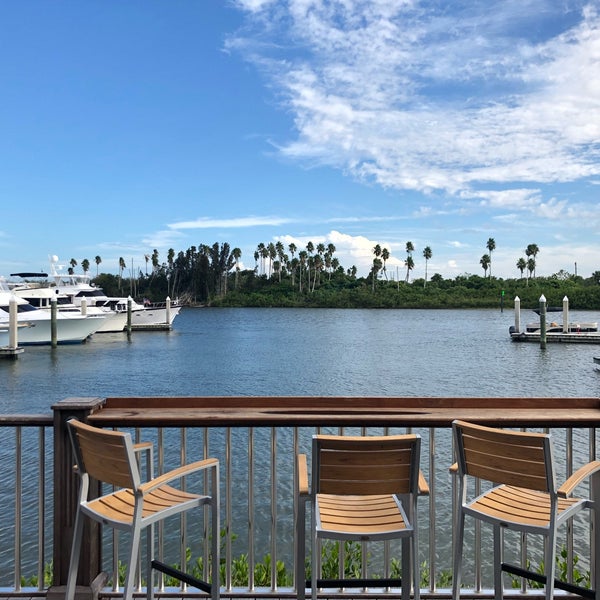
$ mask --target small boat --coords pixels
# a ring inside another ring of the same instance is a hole
[[[597,332],[599,331],[598,322],[575,322],[569,323],[566,332],[563,324],[553,321],[547,324],[546,329],[546,333],[569,333],[573,334],[584,333]],[[526,332],[531,333],[540,333],[540,323],[530,323],[526,325]]]

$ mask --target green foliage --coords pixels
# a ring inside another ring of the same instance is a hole
[[[44,565],[43,582],[43,589],[49,588],[53,583],[53,562],[51,561]],[[33,575],[29,577],[21,576],[21,587],[37,588],[39,583],[38,575]]]
[[[548,277],[536,277],[525,268],[526,276],[506,280],[491,276],[491,261],[486,263],[490,276],[462,274],[453,279],[446,279],[434,272],[426,283],[423,278],[415,278],[412,283],[390,280],[383,261],[377,279],[373,280],[373,270],[364,278],[356,278],[356,267],[333,266],[335,248],[320,255],[306,256],[302,268],[297,260],[280,251],[277,262],[268,253],[257,261],[255,269],[238,270],[239,249],[231,249],[228,243],[215,243],[211,246],[203,244],[178,253],[170,250],[166,261],[161,263],[157,254],[152,253],[152,267],[148,273],[147,266],[134,272],[123,264],[119,265],[119,276],[101,273],[93,281],[110,296],[132,295],[137,298],[145,297],[153,301],[164,301],[166,295],[190,305],[269,307],[393,308],[498,308],[503,290],[507,309],[518,294],[522,308],[536,308],[542,293],[546,296],[549,305],[559,305],[566,294],[569,298],[573,309],[600,310],[600,271],[595,271],[587,279],[562,270]],[[408,275],[415,263],[408,252],[406,267]],[[487,247],[495,246],[494,239],[490,238]],[[275,261],[279,268],[272,268]]]
[[[564,545],[556,557],[555,575],[558,580],[563,581],[568,581],[569,565],[567,549]],[[579,557],[574,554],[572,562],[573,576],[572,583],[580,587],[589,589],[591,586],[591,578],[590,571],[582,572],[577,568]],[[543,575],[545,571],[543,560],[537,567],[532,567],[530,560],[526,560],[526,569],[538,574]],[[511,575],[511,588],[519,588],[521,584],[521,578]],[[528,586],[533,589],[539,589],[545,586],[537,581],[527,580]]]

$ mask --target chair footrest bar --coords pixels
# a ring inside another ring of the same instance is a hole
[[[546,584],[547,577],[545,575],[531,571],[512,565],[505,563],[501,563],[501,570],[513,575],[535,581],[542,584]],[[554,582],[554,587],[577,595],[583,598],[595,599],[595,591],[591,589],[583,587],[556,579]]]
[[[374,587],[378,588],[395,587],[401,587],[402,581],[400,578],[364,578],[362,579],[356,578],[350,579],[317,579],[317,588],[351,588]],[[310,579],[306,581],[306,587],[310,588],[312,584]]]
[[[151,563],[151,568],[167,575],[175,578],[189,585],[207,593],[211,593],[212,588],[211,584],[196,578],[175,568],[154,559]]]

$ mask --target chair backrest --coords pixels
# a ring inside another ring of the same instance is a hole
[[[454,437],[457,456],[459,474],[467,475],[486,480],[496,484],[505,484],[545,492],[555,492],[555,479],[552,461],[551,440],[549,435],[541,433],[519,432],[487,427],[456,420],[453,424]]]
[[[140,476],[134,456],[133,445],[130,434],[97,428],[81,422],[72,418],[68,423],[78,468],[82,474],[86,473],[98,481],[114,485],[120,487],[136,489],[140,484]]]
[[[420,450],[420,438],[417,434],[392,436],[339,436],[317,435],[313,436],[313,448],[312,488],[315,493],[347,495],[398,494],[417,493],[418,485]]]

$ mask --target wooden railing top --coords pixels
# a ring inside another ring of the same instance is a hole
[[[148,427],[167,426],[224,426],[233,427],[256,426],[314,426],[323,425],[344,426],[449,427],[454,418],[506,427],[594,427],[600,425],[600,398],[515,398],[429,397],[256,397],[110,397],[99,402],[98,407],[90,416],[90,421],[99,425]]]

